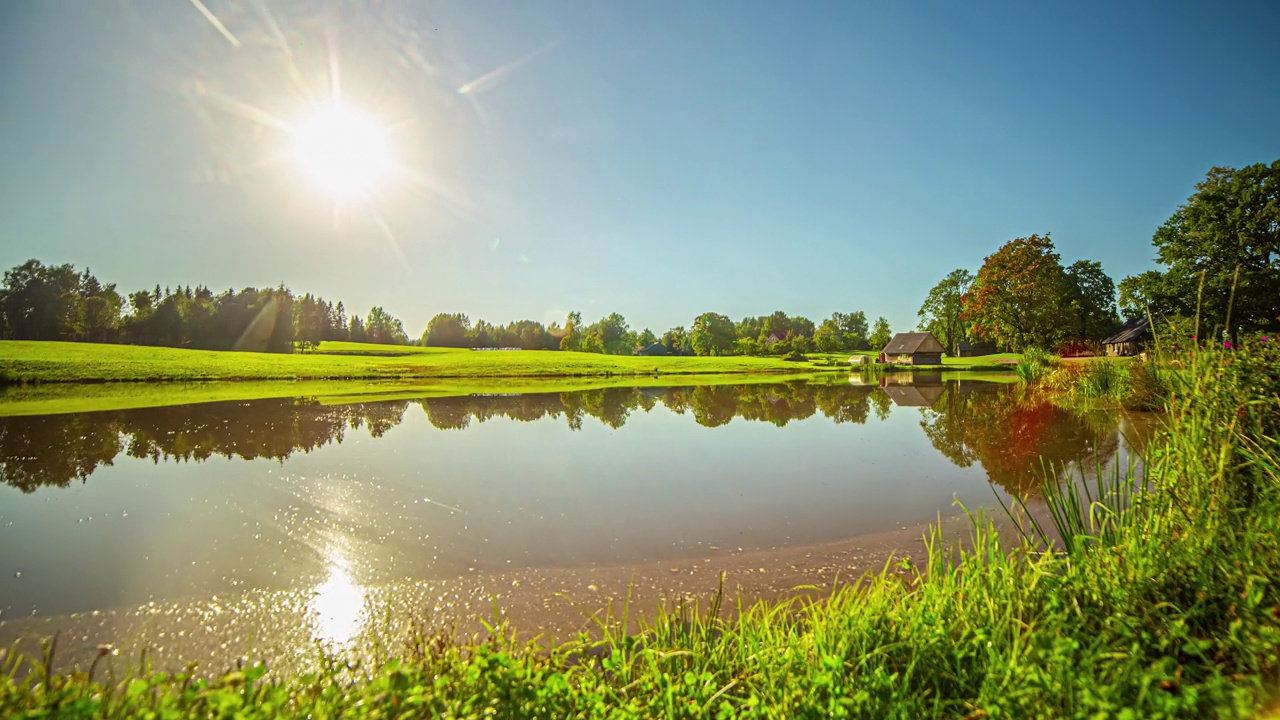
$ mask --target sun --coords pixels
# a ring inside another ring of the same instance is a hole
[[[293,158],[311,183],[338,202],[353,201],[364,198],[382,183],[393,167],[388,131],[371,118],[340,102],[336,101],[313,108],[291,128]]]

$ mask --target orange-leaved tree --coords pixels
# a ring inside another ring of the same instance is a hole
[[[1052,349],[1073,333],[1076,323],[1070,296],[1070,283],[1048,233],[1012,240],[986,258],[973,283],[964,297],[964,319],[970,322],[972,334],[1015,351],[1021,351],[1029,347]]]

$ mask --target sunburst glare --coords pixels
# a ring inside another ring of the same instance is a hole
[[[292,157],[311,183],[338,202],[349,202],[363,199],[386,179],[394,167],[388,130],[368,116],[338,100],[312,108],[291,130]]]

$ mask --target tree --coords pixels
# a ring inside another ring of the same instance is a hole
[[[968,324],[963,317],[963,298],[975,278],[968,270],[961,268],[952,271],[936,285],[932,288],[917,313],[920,320],[917,329],[930,332],[939,339],[950,354],[954,356],[958,355],[959,343],[967,339],[968,331]]]
[[[1118,289],[1120,309],[1126,319],[1135,319],[1147,315],[1149,308],[1167,309],[1171,303],[1164,296],[1164,284],[1162,274],[1154,269],[1137,275],[1124,278],[1119,284]]]
[[[892,333],[887,319],[881,316],[877,318],[868,341],[872,348],[878,351],[886,346],[892,338]]]
[[[633,343],[630,336],[630,329],[628,323],[621,314],[614,312],[594,324],[589,330],[593,330],[598,334],[605,353],[619,355],[631,355]]]
[[[815,331],[813,338],[815,344],[819,351],[827,353],[838,352],[844,348],[843,336],[838,323],[834,318],[829,318],[823,321]]]
[[[695,353],[699,355],[726,355],[732,350],[735,340],[735,328],[733,322],[726,316],[711,311],[698,316],[694,321],[690,337],[691,344]]]
[[[1077,317],[1077,338],[1089,341],[1101,341],[1111,334],[1118,322],[1116,306],[1116,289],[1113,281],[1103,270],[1099,261],[1079,260],[1065,270],[1072,306]]]
[[[637,337],[636,344],[640,347],[645,347],[657,342],[657,338],[651,330],[646,327]]]
[[[430,320],[422,339],[423,345],[435,347],[451,347],[456,348],[467,347],[471,345],[468,335],[471,328],[471,324],[468,317],[462,313],[439,313]]]
[[[559,346],[561,350],[568,351],[578,351],[582,342],[582,324],[581,313],[577,311],[573,311],[568,314],[565,326],[564,333]]]
[[[46,266],[37,260],[32,259],[5,272],[0,294],[0,312],[4,317],[6,327],[12,339],[39,340],[73,339],[78,322],[80,278],[72,265]]]
[[[357,314],[350,317],[348,328],[348,337],[350,341],[359,343],[368,342],[368,336],[362,319]]]
[[[1260,163],[1239,169],[1213,167],[1196,187],[1196,192],[1155,232],[1152,242],[1157,249],[1157,261],[1168,267],[1156,283],[1149,274],[1140,284],[1154,312],[1190,317],[1196,312],[1202,271],[1204,275],[1204,290],[1200,299],[1203,324],[1226,326],[1229,305],[1231,330],[1237,327],[1272,331],[1280,329],[1280,159],[1269,164]],[[1123,285],[1132,301],[1135,284]]]
[[[683,326],[678,326],[668,330],[662,337],[662,344],[668,348],[668,350],[674,353],[684,353],[693,352],[688,333]]]
[[[365,326],[369,342],[381,344],[407,344],[408,339],[400,320],[393,317],[380,306],[374,306],[366,317]]]
[[[969,291],[964,297],[964,318],[971,323],[972,333],[1018,352],[1030,347],[1053,348],[1068,336],[1075,325],[1067,278],[1059,257],[1047,233],[1012,240],[987,257]]]

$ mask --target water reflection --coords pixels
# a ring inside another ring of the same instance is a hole
[[[905,375],[857,385],[848,380],[603,389],[581,392],[435,398],[329,406],[307,399],[228,402],[150,409],[0,419],[0,547],[0,616],[76,612],[193,594],[218,595],[256,589],[293,592],[311,616],[307,631],[328,642],[348,643],[362,622],[370,591],[390,583],[499,573],[521,568],[582,568],[819,543],[885,532],[955,513],[956,498],[972,509],[993,503],[991,484],[1020,494],[1038,486],[1042,460],[1091,468],[1119,457],[1121,418],[1111,415],[1084,417],[1027,401],[1004,385]]]
[[[991,482],[1014,494],[1037,494],[1047,468],[1064,475],[1076,475],[1082,470],[1089,477],[1115,458],[1121,442],[1120,417],[1112,413],[1074,413],[1041,399],[1027,398],[1015,392],[991,393],[978,386],[959,382],[937,387],[937,398],[924,410],[920,426],[934,447],[957,466],[967,467],[979,462]],[[1139,452],[1151,434],[1152,423],[1125,423],[1123,437]]]
[[[328,575],[324,581],[315,587],[311,608],[317,623],[316,639],[330,643],[344,644],[352,639],[360,628],[365,601],[365,592],[363,587],[357,583],[352,573],[350,563],[342,551],[336,547],[331,549],[326,561]]]
[[[280,460],[343,441],[347,430],[365,428],[374,439],[400,424],[411,405],[419,406],[432,426],[442,430],[462,430],[497,417],[524,422],[561,418],[571,430],[580,430],[589,416],[612,430],[622,428],[635,413],[649,413],[656,405],[693,418],[701,427],[718,428],[738,419],[781,426],[820,415],[837,424],[887,420],[893,407],[921,411],[921,427],[933,447],[960,468],[980,463],[992,481],[1014,493],[1035,488],[1041,473],[1041,459],[1054,465],[1105,463],[1115,455],[1118,440],[1114,415],[1081,416],[1046,403],[1030,403],[994,383],[943,380],[937,374],[909,373],[868,380],[856,375],[847,381],[709,385],[656,388],[611,388],[579,392],[468,396],[330,406],[304,399],[228,402],[78,414],[0,418],[0,479],[26,493],[42,486],[66,487],[75,480],[84,481],[99,467],[112,465],[117,456],[165,461],[204,461],[214,457]]]

